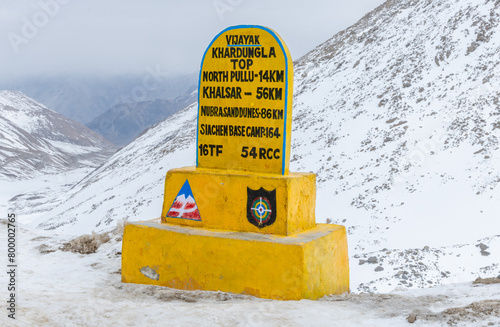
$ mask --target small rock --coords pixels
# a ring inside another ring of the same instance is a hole
[[[496,277],[488,278],[483,278],[479,277],[472,283],[475,284],[495,284],[500,283],[500,278],[494,278]]]
[[[429,251],[430,249],[430,247],[428,246],[424,246],[423,250],[425,251]]]
[[[45,254],[51,253],[57,251],[57,249],[54,249],[45,244],[41,244],[41,245],[37,247],[40,253]]]
[[[481,253],[482,256],[486,256],[490,255],[490,252],[482,250]]]
[[[382,271],[385,269],[383,267],[379,266],[378,265],[375,269],[376,272]]]
[[[230,296],[226,293],[218,292],[216,295],[216,299],[219,301],[226,301],[230,300]]]
[[[359,265],[363,265],[366,261],[362,259],[359,260]]]
[[[407,321],[410,323],[414,323],[416,321],[417,317],[418,316],[414,313],[412,313],[407,317]]]
[[[482,243],[479,244],[475,246],[478,246],[481,250],[482,251],[483,251],[489,248],[488,246]]]
[[[374,256],[370,257],[367,259],[367,262],[373,264],[378,262],[378,259]]]

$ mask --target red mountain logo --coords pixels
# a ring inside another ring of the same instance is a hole
[[[188,180],[186,180],[184,184],[178,193],[178,194],[165,217],[174,218],[179,218],[193,220],[197,221],[201,221],[201,217]]]

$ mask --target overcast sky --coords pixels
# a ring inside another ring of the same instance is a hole
[[[160,67],[161,71],[172,74],[198,72],[202,55],[212,39],[226,27],[245,24],[255,24],[270,27],[280,35],[290,50],[293,60],[297,59],[338,32],[349,26],[386,0],[312,0],[308,1],[278,0],[195,0],[191,1],[157,0],[138,1],[110,0],[50,0],[22,1],[0,0],[0,81],[34,74],[79,74],[83,73],[104,74],[141,73],[148,67]]]

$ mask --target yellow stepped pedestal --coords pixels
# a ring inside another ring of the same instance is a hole
[[[185,167],[168,171],[165,182],[164,202],[162,213],[162,222],[194,227],[282,235],[290,235],[315,227],[315,202],[316,198],[315,183],[315,175],[311,173],[290,173],[286,175],[268,174],[233,170],[203,169],[192,167]],[[272,209],[276,215],[274,224],[260,228],[250,223],[247,218],[247,200],[248,188],[255,190],[262,188],[268,191],[275,191],[275,205]],[[197,206],[201,220],[196,220],[167,217],[169,211],[186,181],[189,185]]]
[[[126,282],[159,285],[188,290],[205,290],[243,293],[265,298],[288,300],[315,299],[331,294],[339,294],[349,291],[349,272],[346,233],[344,226],[315,223],[315,175],[310,173],[290,173],[286,175],[268,174],[230,170],[204,169],[185,167],[167,172],[161,223],[149,222],[132,223],[125,227],[122,255],[122,280]],[[262,200],[270,211],[256,214]],[[265,217],[268,224],[263,224]]]
[[[214,38],[203,56],[200,74],[196,145],[196,166],[169,170],[166,176],[161,223],[145,222],[128,224],[125,228],[122,255],[122,278],[124,282],[161,285],[180,289],[222,291],[249,294],[265,298],[289,300],[316,299],[328,294],[339,294],[349,291],[349,271],[346,234],[344,226],[315,224],[316,178],[313,173],[289,173],[293,88],[293,62],[285,43],[274,31],[266,27],[253,25],[240,25],[227,28]],[[246,54],[232,60],[237,52]]]
[[[122,282],[158,285],[180,289],[193,290],[221,291],[253,295],[258,297],[284,300],[317,299],[329,294],[340,294],[349,291],[349,272],[346,233],[345,227],[337,225],[319,224],[314,228],[289,236],[270,235],[266,234],[204,229],[148,221],[126,224],[123,240],[122,261]]]

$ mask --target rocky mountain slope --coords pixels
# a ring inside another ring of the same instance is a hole
[[[121,104],[132,104],[145,101],[153,101],[157,99],[170,100],[191,93],[191,89],[197,85],[198,74],[175,76],[162,71],[161,67],[151,67],[147,66],[142,74],[115,76],[68,76],[64,75],[46,76],[32,76],[7,83],[0,84],[0,89],[18,90],[69,118],[83,124],[88,123],[114,106]]]
[[[334,221],[349,220],[358,235],[368,235],[376,232],[379,236],[366,242],[389,246],[430,244],[455,244],[471,238],[489,236],[492,226],[497,225],[498,192],[500,152],[498,147],[500,66],[499,62],[500,36],[498,32],[500,1],[408,1],[400,0],[387,2],[348,29],[338,34],[299,60],[295,65],[294,146],[292,160],[297,170],[311,170],[317,172],[320,186],[319,208],[335,207],[329,214]],[[356,223],[362,217],[371,224]],[[444,230],[448,233],[446,238],[441,237]],[[316,160],[306,160],[313,155]]]
[[[31,178],[41,174],[58,172],[85,166],[97,166],[102,164],[116,149],[101,137],[84,126],[69,119],[49,109],[40,103],[17,91],[0,91],[0,178],[9,178],[20,179]]]
[[[144,101],[136,103],[125,103],[117,105],[111,108],[91,121],[86,126],[105,137],[109,141],[118,146],[123,146],[129,143],[133,140],[146,129],[163,120],[179,110],[196,101],[197,97],[197,92],[192,92],[191,94],[182,96],[171,100],[164,100],[158,99],[150,101]]]
[[[419,287],[454,281],[467,280],[482,274],[500,274],[498,263],[494,259],[500,249],[499,224],[500,196],[498,191],[500,156],[498,144],[500,80],[499,56],[500,42],[499,24],[500,1],[485,0],[472,3],[466,0],[389,0],[348,29],[336,35],[296,62],[295,70],[291,170],[317,172],[317,221],[340,223],[347,227],[353,281],[360,290],[373,290],[400,285]],[[150,129],[75,186],[61,204],[34,222],[37,227],[75,233],[105,229],[119,219],[143,220],[158,217],[161,210],[164,175],[168,169],[195,164],[196,105],[191,105]],[[372,284],[359,282],[360,275],[372,277]]]

